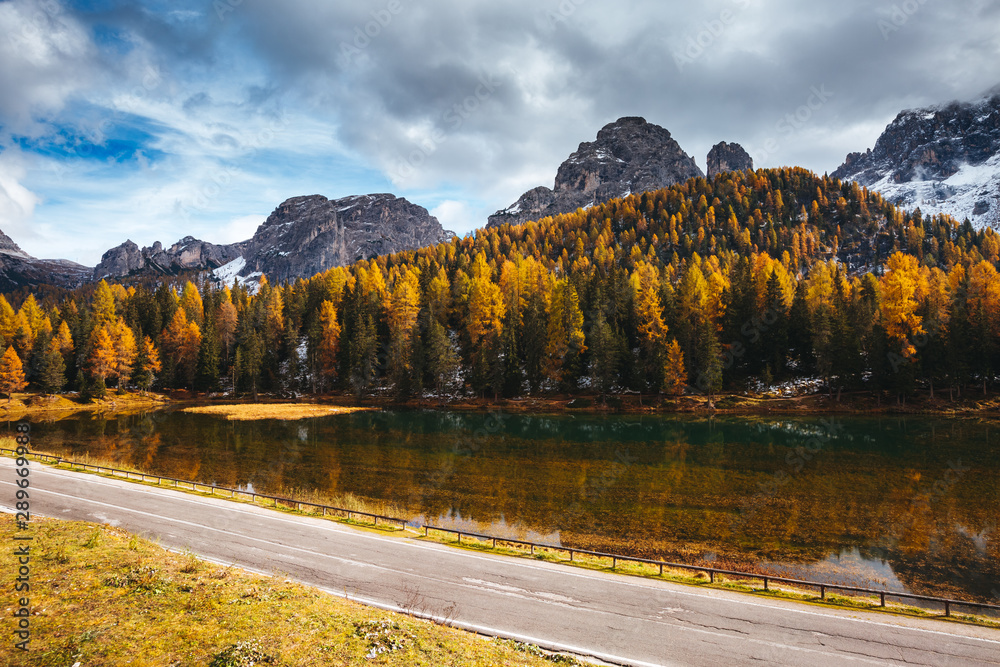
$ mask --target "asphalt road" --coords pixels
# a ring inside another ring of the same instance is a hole
[[[383,536],[318,519],[286,515],[262,508],[50,468],[32,463],[31,512],[50,517],[108,523],[151,538],[172,549],[187,549],[208,559],[261,572],[278,573],[331,592],[385,608],[451,619],[454,625],[492,635],[509,637],[619,665],[929,665],[1000,665],[1000,632],[944,622],[820,608],[791,602],[581,570],[548,563],[474,553],[400,537]],[[13,460],[0,457],[0,505],[9,508],[14,503]]]

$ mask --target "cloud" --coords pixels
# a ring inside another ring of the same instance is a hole
[[[438,219],[445,230],[468,230],[470,221],[475,220],[472,209],[466,202],[450,200],[446,200],[441,203],[430,211],[430,214]]]
[[[0,72],[0,119],[5,132],[31,133],[37,130],[38,116],[58,112],[72,95],[84,89],[92,79],[94,52],[85,28],[71,16],[54,0],[12,0],[0,3]]]
[[[463,0],[368,0],[351,4],[302,0],[229,2],[222,15],[200,0],[161,3],[119,0],[62,4],[54,0],[0,0],[0,112],[0,159],[9,153],[0,210],[0,227],[16,239],[90,263],[127,236],[141,244],[193,235],[215,242],[233,241],[287,197],[316,193],[331,197],[389,191],[433,209],[445,225],[461,234],[484,224],[486,214],[508,205],[529,187],[552,184],[558,164],[609,121],[636,114],[665,127],[702,166],[709,148],[720,140],[739,142],[755,152],[759,166],[799,165],[821,172],[834,170],[849,152],[868,148],[900,109],[973,96],[1000,83],[1000,4],[985,0],[954,4],[851,1],[807,5],[789,0],[711,0],[704,4],[635,0],[613,6],[591,0],[512,0],[502,3],[470,3]],[[817,87],[830,93],[820,106],[809,102]]]
[[[215,234],[211,241],[216,243],[223,244],[235,243],[245,241],[252,238],[257,229],[267,218],[267,214],[259,214],[255,215],[248,215],[239,217],[232,220]]]
[[[14,152],[0,153],[0,220],[4,221],[3,231],[17,241],[33,241],[36,236],[30,223],[35,208],[39,202],[39,198],[21,184],[26,172],[21,156]],[[20,246],[25,248],[26,243]]]

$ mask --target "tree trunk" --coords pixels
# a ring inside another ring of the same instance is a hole
[[[933,402],[934,398],[934,390],[933,379],[929,379],[930,389],[930,398]]]

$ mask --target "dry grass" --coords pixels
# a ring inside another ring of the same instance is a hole
[[[372,408],[343,407],[300,403],[293,404],[239,404],[195,407],[185,408],[183,412],[221,416],[231,421],[250,421],[270,419],[285,420],[297,420],[363,411]]]
[[[195,560],[190,554],[176,554],[113,527],[33,518],[31,616],[32,641],[27,655],[15,650],[9,636],[0,646],[0,664],[16,667],[65,667],[71,665],[233,665],[240,664],[297,665],[450,665],[476,667],[495,665],[541,666],[561,661],[562,656],[544,656],[524,645],[484,640],[476,635],[402,615],[376,610],[279,578],[256,575]],[[0,518],[0,538],[9,545],[15,529],[12,516]],[[13,590],[14,569],[4,567],[0,582],[5,590]],[[3,614],[14,612],[9,595]]]

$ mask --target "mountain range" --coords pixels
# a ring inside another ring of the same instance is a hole
[[[72,288],[88,282],[134,276],[176,275],[188,271],[212,271],[219,282],[246,281],[264,275],[278,282],[308,276],[378,255],[419,248],[454,238],[425,208],[390,194],[370,194],[330,200],[320,195],[294,197],[280,204],[249,240],[220,246],[188,236],[166,248],[159,242],[143,249],[130,240],[106,252],[94,270],[66,260],[42,260],[30,256],[0,230],[0,291],[46,284]],[[856,182],[883,195],[888,200],[909,210],[919,207],[924,214],[945,213],[979,227],[1000,228],[1000,88],[975,101],[903,111],[890,123],[871,150],[850,153],[832,177]],[[624,117],[601,128],[594,142],[584,142],[559,166],[552,189],[543,185],[525,192],[514,204],[489,216],[487,227],[515,224],[595,206],[619,197],[653,191],[706,175],[666,129],[638,117]],[[724,172],[753,169],[753,160],[739,144],[722,142],[712,148],[706,162],[709,180]]]
[[[853,181],[880,193],[888,200],[908,210],[919,208],[923,214],[948,214],[960,221],[967,219],[976,227],[1000,228],[1000,89],[995,89],[976,101],[903,111],[889,124],[872,149],[849,154],[843,165],[831,174],[835,178]]]

